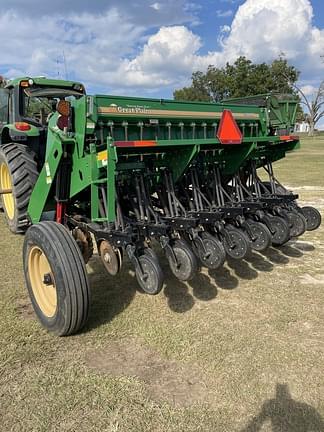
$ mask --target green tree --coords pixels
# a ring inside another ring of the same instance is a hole
[[[177,100],[198,101],[196,100],[217,102],[230,97],[242,97],[255,94],[266,93],[273,91],[292,94],[296,92],[293,86],[297,81],[299,76],[299,71],[293,66],[289,65],[286,59],[282,56],[270,63],[254,63],[242,55],[233,64],[227,63],[224,67],[220,68],[210,65],[205,73],[199,71],[192,74],[192,81],[191,86],[180,89],[174,91],[174,98]]]

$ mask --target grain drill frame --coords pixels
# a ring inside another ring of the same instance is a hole
[[[273,163],[299,147],[299,139],[292,134],[298,100],[273,94],[223,102],[219,104],[178,102],[170,100],[120,97],[100,95],[87,96],[81,83],[24,78],[9,84],[7,92],[13,101],[16,96],[16,107],[32,98],[46,98],[47,105],[52,107],[46,118],[27,119],[21,111],[11,112],[8,104],[8,122],[3,124],[0,152],[0,189],[4,209],[10,228],[15,232],[26,231],[24,246],[24,267],[27,287],[37,316],[47,329],[59,335],[69,335],[81,329],[88,318],[90,292],[85,265],[92,255],[94,240],[108,274],[115,275],[120,271],[125,255],[132,262],[140,288],[149,294],[158,294],[163,287],[163,274],[156,248],[161,248],[175,277],[187,282],[204,266],[216,270],[224,264],[226,258],[243,259],[251,249],[261,251],[272,245],[279,246],[309,230],[316,229],[321,222],[320,214],[312,207],[300,208],[296,201],[298,197],[283,187],[274,176]],[[258,168],[264,168],[269,180],[261,180]],[[25,179],[25,192],[22,191],[21,179]]]

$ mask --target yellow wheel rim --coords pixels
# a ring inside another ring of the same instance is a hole
[[[33,246],[29,252],[28,263],[28,272],[32,290],[37,303],[44,315],[50,318],[54,316],[57,306],[57,293],[54,279],[49,262],[44,253],[39,247]]]
[[[10,174],[9,169],[6,163],[3,162],[0,166],[0,189],[5,190],[12,190],[12,182]],[[11,220],[14,218],[15,212],[15,204],[14,197],[12,193],[7,193],[9,194],[3,194],[2,197],[3,206],[8,218]]]

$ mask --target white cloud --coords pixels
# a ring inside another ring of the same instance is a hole
[[[231,10],[225,10],[227,11],[220,10],[216,10],[216,16],[220,18],[224,18],[229,17],[233,15],[233,11]]]
[[[149,6],[157,11],[159,11],[161,8],[161,4],[157,2],[152,4]]]
[[[306,57],[311,50],[313,55],[317,55],[318,47],[319,43],[324,41],[316,28],[312,27],[312,19],[313,11],[309,0],[264,0],[260,3],[253,0],[248,0],[238,9],[231,26],[231,31],[228,38],[224,42],[224,50],[232,59],[239,54],[243,54],[256,61],[263,60],[269,60],[284,52],[287,58],[293,60],[299,60],[299,57]]]
[[[313,85],[308,84],[301,87],[301,91],[305,94],[306,97],[311,96],[312,96],[318,91],[318,87],[317,87]]]
[[[221,32],[221,51],[212,51],[205,55],[199,55],[199,50],[202,45],[200,38],[185,27],[175,27],[163,28],[149,38],[142,51],[135,59],[128,61],[123,65],[127,73],[131,71],[136,82],[142,85],[172,85],[176,85],[186,76],[188,77],[193,70],[204,69],[210,64],[220,66],[229,61],[234,61],[240,55],[244,55],[254,61],[270,61],[276,58],[282,53],[306,75],[312,73],[314,78],[316,74],[320,75],[324,69],[320,56],[324,50],[324,31],[313,26],[312,22],[313,10],[309,0],[264,0],[260,3],[253,0],[247,0],[238,10],[230,27],[222,27]],[[133,78],[128,74],[131,83]]]
[[[147,86],[153,88],[157,86],[167,86],[188,78],[188,74],[199,57],[195,54],[201,46],[200,38],[184,26],[175,26],[173,27],[163,27],[154,35],[149,38],[142,51],[137,57],[132,60],[124,60],[116,76],[122,77],[124,83],[126,81],[128,86],[139,85]]]
[[[228,33],[231,31],[231,27],[227,25],[224,25],[220,27],[220,30],[221,34]]]
[[[120,56],[130,55],[134,53],[134,40],[137,41],[142,36],[144,29],[133,25],[124,20],[114,8],[104,15],[99,17],[89,14],[71,15],[65,18],[57,17],[43,17],[41,21],[26,17],[23,21],[15,12],[7,12],[0,16],[0,39],[3,43],[1,50],[1,66],[8,65],[8,69],[20,70],[26,74],[49,74],[53,76],[63,72],[62,67],[62,56],[64,51],[68,66],[72,74],[83,80],[93,80],[93,70],[103,75],[112,68],[116,68],[120,63]],[[114,31],[107,32],[109,28],[114,28]]]
[[[324,52],[324,30],[315,27],[312,22],[313,11],[309,0],[248,0],[238,8],[231,25],[222,27],[218,36],[215,29],[215,42],[219,36],[220,48],[201,55],[203,42],[198,34],[184,25],[168,25],[174,22],[184,24],[189,15],[186,11],[199,10],[196,3],[187,3],[183,0],[167,0],[162,3],[145,0],[137,0],[136,4],[142,4],[141,13],[135,7],[127,12],[125,4],[132,4],[128,1],[122,2],[113,0],[109,3],[116,5],[100,13],[87,11],[77,14],[69,9],[66,14],[49,14],[35,20],[33,16],[22,16],[18,10],[8,10],[0,14],[1,65],[0,73],[9,76],[31,74],[55,76],[64,76],[63,51],[66,58],[70,77],[96,86],[102,90],[111,92],[117,89],[124,93],[141,93],[154,91],[161,94],[165,88],[170,94],[173,89],[188,84],[192,71],[206,69],[210,63],[220,67],[228,61],[233,61],[240,55],[245,55],[254,61],[271,61],[282,53],[305,74],[306,78],[316,80],[323,72],[324,66],[319,57]],[[152,34],[157,22],[159,29]],[[145,21],[140,15],[146,13]],[[9,1],[17,4],[18,0]],[[33,0],[34,7],[38,0]]]
[[[185,22],[190,23],[195,19],[195,11],[193,7],[188,7],[187,0],[165,0],[161,1],[149,0],[96,0],[92,1],[86,0],[57,0],[53,1],[47,0],[0,0],[0,14],[13,10],[20,14],[22,21],[26,17],[32,17],[35,21],[45,16],[57,16],[68,17],[72,14],[91,14],[96,16],[105,15],[108,10],[117,9],[126,20],[140,25],[155,26],[180,24]],[[151,4],[160,6],[158,15],[155,9],[151,7]]]

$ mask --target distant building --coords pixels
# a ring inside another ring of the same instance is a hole
[[[303,122],[297,123],[296,122],[294,132],[301,133],[308,133],[310,129],[310,127],[308,123],[304,121]]]

